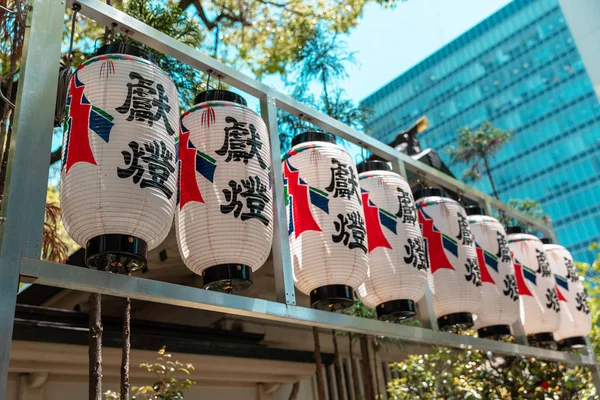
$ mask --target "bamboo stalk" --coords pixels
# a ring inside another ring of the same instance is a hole
[[[102,366],[102,338],[103,328],[101,318],[101,294],[91,293],[90,298],[89,333],[89,400],[102,400],[102,379],[103,375]]]
[[[365,400],[375,400],[374,394],[373,379],[373,375],[371,370],[371,366],[369,352],[369,337],[365,335],[361,335],[360,339],[361,359],[361,364],[363,375],[363,384],[365,392]]]
[[[130,368],[130,339],[131,333],[130,329],[131,323],[131,298],[124,298],[124,308],[122,326],[122,352],[121,375],[121,400],[128,400],[130,395],[130,378],[129,374]]]
[[[343,400],[346,399],[346,396],[343,383],[342,373],[342,369],[339,351],[337,339],[335,330],[332,330],[332,337],[334,348],[334,353],[335,357],[334,362],[334,368],[336,379],[338,395],[339,400]]]
[[[319,400],[326,400],[325,395],[325,390],[323,372],[323,365],[321,355],[320,343],[319,338],[319,333],[317,328],[313,326],[313,335],[315,347],[315,351],[316,373],[317,380],[318,396]]]
[[[351,371],[353,384],[354,394],[354,399],[357,400],[361,398],[360,381],[359,383],[358,370],[354,359],[353,350],[353,342],[352,335],[353,334],[349,333],[349,354],[351,366]]]

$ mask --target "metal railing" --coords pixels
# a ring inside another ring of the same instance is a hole
[[[392,163],[394,170],[406,177],[407,170],[420,176],[423,181],[450,189],[482,205],[489,211],[495,209],[530,226],[556,240],[553,229],[462,183],[348,126],[293,99],[97,0],[79,0],[81,14],[118,31],[125,32],[134,39],[202,71],[212,70],[226,83],[260,99],[261,113],[268,127],[271,143],[274,199],[275,203],[273,256],[277,297],[275,302],[221,293],[135,277],[117,275],[40,260],[52,130],[65,8],[73,6],[74,0],[30,0],[32,7],[28,17],[15,120],[2,213],[6,220],[0,231],[0,399],[4,399],[7,382],[9,356],[15,309],[18,281],[98,293],[257,318],[388,337],[419,343],[481,350],[591,366],[596,386],[600,391],[600,375],[591,345],[583,355],[529,347],[520,322],[513,327],[518,344],[500,342],[438,331],[429,292],[418,305],[423,328],[413,327],[325,312],[298,306],[296,302],[288,237],[277,118],[277,109],[281,109],[355,144]]]

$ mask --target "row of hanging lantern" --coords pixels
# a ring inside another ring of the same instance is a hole
[[[60,194],[65,228],[73,239],[86,249],[87,266],[125,274],[145,267],[147,252],[165,240],[175,215],[178,244],[183,261],[190,270],[203,276],[206,289],[234,291],[251,286],[253,273],[264,264],[270,252],[273,233],[273,205],[271,185],[271,156],[265,123],[239,95],[221,89],[201,92],[178,122],[179,105],[175,85],[147,54],[132,46],[115,43],[101,48],[96,56],[82,64],[72,76],[67,101]],[[410,185],[383,161],[361,163],[360,174],[348,153],[326,132],[306,132],[293,139],[292,147],[282,159],[290,245],[296,288],[310,297],[312,307],[334,311],[352,306],[354,292],[385,321],[409,318],[416,314],[416,306],[429,284],[440,329],[475,326],[481,338],[509,335],[520,314],[526,333],[541,341],[558,340],[570,347],[579,345],[592,326],[584,290],[574,269],[571,255],[563,247],[544,243],[511,227],[507,234],[501,224],[477,207],[464,208],[438,189],[425,188],[412,195]]]
[[[147,252],[160,244],[168,234],[175,216],[177,237],[182,258],[190,270],[203,276],[205,288],[227,291],[248,287],[252,282],[252,272],[264,264],[271,249],[272,235],[272,197],[270,175],[271,157],[265,123],[257,114],[248,108],[242,97],[228,91],[210,90],[197,95],[194,106],[179,119],[179,105],[176,87],[167,74],[154,64],[148,53],[123,43],[114,43],[101,48],[94,57],[82,64],[72,76],[68,93],[62,164],[60,197],[65,228],[71,237],[86,250],[86,262],[88,267],[128,274],[144,267],[147,262]]]

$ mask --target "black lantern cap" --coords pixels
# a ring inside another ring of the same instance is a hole
[[[430,187],[425,188],[419,189],[413,192],[413,196],[415,200],[426,197],[436,196],[439,197],[444,197],[445,195],[444,190],[440,188]]]
[[[509,234],[518,234],[523,233],[523,228],[520,226],[508,226],[506,229],[506,233]]]
[[[478,337],[483,338],[501,338],[506,337],[512,335],[511,330],[509,325],[494,325],[478,329]]]
[[[411,318],[416,315],[416,306],[414,301],[406,299],[400,300],[394,300],[386,302],[379,304],[376,308],[378,319],[386,321],[393,321],[391,322],[399,321]]]
[[[443,331],[449,331],[455,328],[467,329],[473,327],[473,320],[472,313],[466,312],[462,312],[458,313],[454,313],[445,315],[437,319],[439,329]]]
[[[239,104],[244,106],[248,106],[245,98],[238,94],[227,90],[215,89],[211,89],[198,93],[194,100],[195,105],[205,102],[212,101],[226,101]]]
[[[252,286],[253,282],[252,277],[252,270],[249,266],[241,264],[222,264],[210,267],[202,271],[204,289],[228,293],[237,292],[247,289]]]
[[[581,336],[577,336],[579,337],[574,337],[566,338],[559,342],[560,346],[564,348],[575,349],[583,348],[587,346],[587,344],[585,338]]]
[[[551,332],[544,332],[542,333],[537,333],[529,336],[529,339],[534,342],[542,343],[546,343],[546,344],[555,342],[553,335]]]
[[[307,131],[309,132],[304,132],[297,135],[292,139],[292,146],[296,146],[298,144],[307,142],[318,141],[331,143],[336,144],[336,137],[331,134],[326,132],[312,131]]]
[[[139,47],[130,44],[125,42],[113,42],[102,46],[96,50],[95,55],[97,56],[101,55],[118,54],[124,54],[134,56],[145,59],[153,63],[156,63],[154,56],[149,52]]]
[[[474,215],[486,215],[485,211],[482,207],[475,205],[470,205],[465,207],[464,206],[467,216]]]
[[[553,242],[551,238],[547,238],[545,237],[541,239],[542,243],[545,244],[553,244]]]
[[[132,272],[143,269],[147,264],[147,244],[144,240],[130,235],[116,234],[105,234],[107,235],[96,236],[88,241],[85,252],[85,258],[86,264],[89,268],[112,272],[112,273],[129,274]]]
[[[357,170],[359,174],[363,172],[380,170],[381,171],[392,171],[391,167],[386,161],[380,160],[366,160],[357,165]]]
[[[354,303],[353,289],[349,286],[345,285],[325,285],[312,290],[310,294],[310,300],[312,308],[329,311],[339,311],[347,308],[353,305]]]

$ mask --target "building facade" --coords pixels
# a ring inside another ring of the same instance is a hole
[[[476,127],[487,119],[501,129],[514,130],[514,139],[499,152],[492,163],[492,175],[502,201],[531,198],[540,202],[545,212],[551,217],[560,242],[571,250],[576,260],[591,262],[595,255],[588,249],[591,242],[600,241],[600,103],[558,0],[515,0],[363,100],[362,104],[374,112],[368,124],[372,136],[389,143],[398,133],[422,115],[429,116],[430,127],[419,136],[422,146],[437,149],[456,176],[461,176],[467,165],[451,162],[444,149],[456,143],[457,130],[462,127]],[[473,186],[491,194],[491,185],[485,176]],[[560,0],[565,3],[577,0]]]

